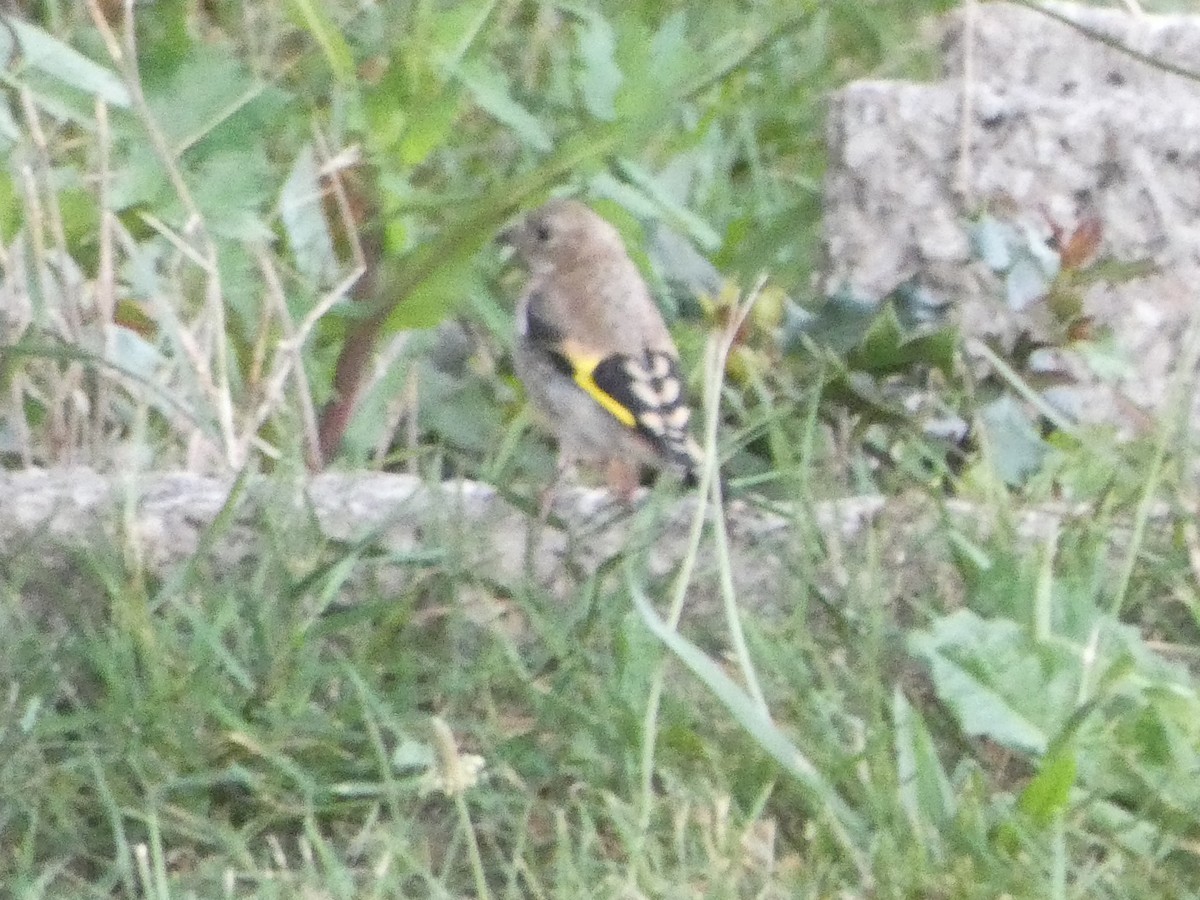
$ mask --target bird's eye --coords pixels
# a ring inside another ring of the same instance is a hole
[[[547,242],[551,236],[551,229],[545,222],[538,222],[534,228],[534,236],[538,242],[543,243]]]

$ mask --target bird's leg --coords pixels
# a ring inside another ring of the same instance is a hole
[[[538,521],[539,527],[546,524],[553,507],[553,503],[560,485],[569,480],[576,467],[576,463],[573,457],[564,452],[560,451],[553,478],[540,492],[538,510]]]
[[[610,489],[624,505],[628,507],[633,506],[633,500],[640,483],[638,465],[630,460],[615,457],[608,460],[606,466],[606,480]]]

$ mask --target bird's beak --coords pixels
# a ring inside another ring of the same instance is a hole
[[[519,234],[521,224],[519,220],[517,223],[506,228],[499,232],[494,239],[493,245],[497,248],[502,267],[507,270],[517,262],[519,256],[516,244]]]

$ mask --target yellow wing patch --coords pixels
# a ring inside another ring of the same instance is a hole
[[[590,396],[625,426],[631,428],[637,428],[637,419],[633,412],[597,385],[592,374],[604,357],[591,355],[587,356],[572,352],[574,348],[564,347],[567,352],[567,358],[571,364],[574,381]]]

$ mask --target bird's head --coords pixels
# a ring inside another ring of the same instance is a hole
[[[570,199],[555,199],[528,213],[497,237],[500,242],[511,246],[530,271],[547,271],[569,265],[580,259],[616,252],[624,256],[625,250],[619,234],[613,226],[581,202]]]

